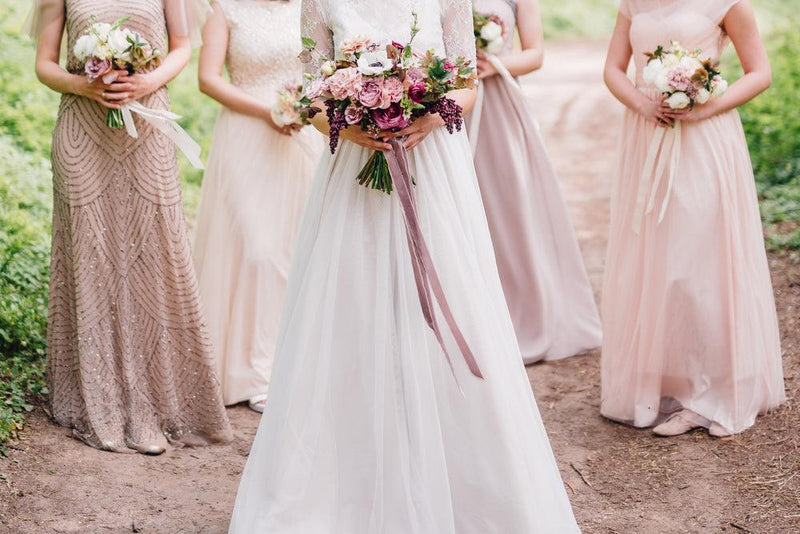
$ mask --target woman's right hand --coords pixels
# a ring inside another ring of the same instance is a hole
[[[116,101],[125,99],[125,93],[113,92],[110,84],[106,84],[99,78],[91,82],[83,75],[75,75],[75,79],[71,92],[79,96],[84,97],[97,102],[110,109],[119,109],[122,105]]]
[[[270,128],[282,135],[290,136],[301,128],[299,125],[289,125],[281,126],[276,123],[272,117],[270,112],[266,112],[265,119]]]
[[[638,106],[637,111],[647,120],[663,127],[671,127],[675,124],[675,119],[667,115],[662,107],[663,98],[659,98],[655,100],[644,96]]]
[[[392,146],[387,142],[379,138],[375,138],[372,134],[363,130],[359,125],[353,125],[341,131],[340,136],[342,139],[346,139],[354,143],[366,148],[377,151],[393,151]]]

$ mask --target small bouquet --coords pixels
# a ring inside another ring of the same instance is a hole
[[[400,131],[425,114],[439,113],[450,133],[462,127],[462,109],[446,95],[449,91],[473,87],[475,82],[475,68],[462,57],[452,60],[437,56],[433,50],[421,55],[412,49],[412,44],[419,31],[415,14],[410,39],[406,45],[395,42],[384,44],[375,43],[361,35],[342,42],[338,61],[328,58],[319,53],[313,40],[304,38],[301,60],[308,62],[316,55],[323,65],[317,76],[308,76],[306,95],[309,101],[324,100],[330,127],[330,149],[333,154],[338,146],[340,131],[355,124],[379,138],[383,133]],[[392,179],[384,153],[376,150],[357,177],[359,184],[390,194],[393,190]]]
[[[484,14],[473,11],[473,24],[476,43],[476,49],[487,54],[496,55],[502,51],[505,43],[506,35],[506,29],[502,18],[495,14]]]
[[[276,101],[271,110],[271,116],[276,125],[280,127],[292,126],[298,128],[308,125],[310,120],[317,111],[312,106],[312,102],[305,94],[302,85],[294,84],[290,83],[278,92]]]
[[[84,69],[90,83],[101,78],[106,85],[116,80],[115,69],[124,70],[131,74],[150,67],[158,67],[162,55],[137,33],[122,26],[130,17],[122,18],[111,24],[98,22],[95,16],[91,16],[88,31],[78,38],[74,47],[74,54],[79,61],[85,62]],[[107,114],[107,126],[121,130],[124,126],[123,112],[119,109],[110,109]]]
[[[727,89],[728,83],[719,75],[718,64],[707,58],[701,59],[701,50],[696,50],[691,52],[685,49],[677,42],[671,41],[668,50],[660,46],[653,52],[647,52],[648,62],[643,72],[643,78],[645,83],[656,88],[665,95],[667,104],[673,109],[683,109],[706,103],[709,99],[721,97]]]

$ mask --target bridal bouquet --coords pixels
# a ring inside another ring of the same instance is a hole
[[[477,50],[484,53],[494,55],[500,53],[503,49],[506,36],[506,32],[505,25],[501,17],[495,14],[484,14],[473,11],[473,24]]]
[[[292,84],[288,84],[283,89],[278,92],[276,101],[271,110],[271,116],[276,125],[281,127],[290,126],[294,126],[299,128],[309,124],[309,120],[315,113],[312,107],[312,102],[305,94],[302,85]]]
[[[705,103],[711,98],[719,98],[727,90],[728,84],[720,75],[717,64],[706,58],[701,60],[701,50],[696,50],[691,52],[685,49],[677,42],[671,41],[668,50],[660,46],[654,51],[645,53],[649,59],[643,73],[644,82],[648,85],[656,88],[665,95],[667,104],[673,109],[683,109]]]
[[[90,82],[100,79],[107,84],[113,83],[116,78],[115,70],[124,70],[131,74],[150,67],[158,67],[162,55],[137,33],[122,26],[130,17],[122,18],[111,24],[97,21],[96,17],[92,15],[87,32],[78,38],[74,47],[74,54],[79,61],[85,62],[84,70]],[[109,109],[107,115],[107,125],[112,128],[121,129],[125,126],[122,109]]]
[[[349,126],[357,125],[377,138],[386,133],[400,131],[425,114],[439,113],[450,133],[462,127],[462,108],[446,95],[449,91],[474,87],[474,67],[465,58],[449,59],[437,56],[433,50],[422,54],[412,50],[412,43],[419,30],[415,14],[409,42],[405,45],[395,42],[386,44],[376,43],[363,36],[356,36],[341,43],[337,61],[319,53],[313,40],[303,38],[304,51],[300,59],[308,63],[315,54],[322,63],[320,73],[310,76],[306,88],[306,95],[309,101],[324,100],[330,127],[330,147],[332,154],[337,148],[341,131]],[[360,184],[390,194],[394,186],[384,152],[376,151],[356,178]]]

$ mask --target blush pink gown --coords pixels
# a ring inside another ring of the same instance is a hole
[[[758,414],[775,407],[785,399],[778,326],[751,163],[740,119],[734,110],[701,122],[681,124],[677,160],[669,158],[664,177],[656,183],[655,209],[643,217],[638,234],[634,231],[640,183],[648,149],[658,127],[630,110],[625,113],[615,187],[612,196],[612,218],[603,298],[604,342],[602,361],[602,415],[641,428],[659,423],[670,413],[682,408],[693,411],[703,427],[716,423],[733,434],[750,428]],[[690,1],[621,1],[620,12],[631,20],[630,36],[636,68],[636,84],[641,87],[646,52],[675,39],[688,49],[700,48],[710,58],[719,58],[729,40],[719,24],[736,0]],[[669,188],[670,172],[675,180]]]
[[[537,126],[525,103],[501,75],[482,80],[484,95],[479,128],[470,130],[471,137],[477,135],[474,161],[506,301],[511,315],[523,360],[527,364],[543,360],[558,360],[599,347],[602,340],[601,323],[591,287],[562,193]],[[504,20],[508,35],[513,35],[516,27],[516,0],[474,0],[474,11],[496,14]],[[501,55],[512,53],[513,40],[509,37]]]

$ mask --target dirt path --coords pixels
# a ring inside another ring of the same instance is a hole
[[[609,423],[599,416],[599,362],[597,353],[527,369],[579,522],[586,533],[746,532],[800,532],[800,407],[795,399],[776,413],[761,418],[756,428],[738,437],[714,441],[701,431],[675,439],[654,439],[648,433]],[[157,458],[99,452],[70,439],[67,431],[51,424],[39,410],[8,460],[0,460],[0,533],[225,533],[238,481],[259,417],[241,406],[229,411],[237,437],[231,445],[194,450],[175,450]],[[563,185],[595,289],[599,294],[608,221],[608,202],[618,120],[621,110],[602,85],[603,44],[576,43],[551,46],[544,70],[524,80]],[[783,332],[788,388],[793,400],[800,388],[800,267],[785,256],[771,257]]]

